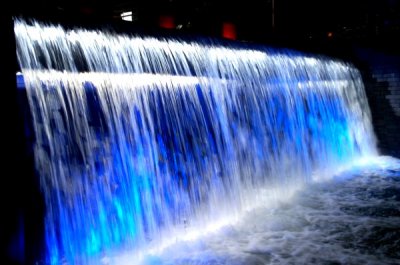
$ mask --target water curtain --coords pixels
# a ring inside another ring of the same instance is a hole
[[[78,28],[73,28],[16,20],[15,25],[18,58],[22,71],[32,116],[32,123],[35,133],[34,153],[36,166],[46,202],[46,236],[48,261],[54,265],[64,259],[71,263],[88,261],[91,257],[119,249],[135,250],[161,241],[166,237],[173,235],[178,228],[196,224],[205,225],[225,216],[237,216],[257,201],[260,189],[267,187],[285,187],[301,185],[343,166],[358,158],[376,153],[375,140],[371,127],[369,110],[360,73],[348,63],[291,51],[257,47],[237,43],[225,44],[210,39],[196,40],[162,37],[147,37]]]

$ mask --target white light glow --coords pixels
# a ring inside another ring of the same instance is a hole
[[[111,258],[112,262],[109,264],[126,265],[133,265],[148,264],[144,261],[152,257],[162,255],[170,248],[180,244],[194,242],[215,234],[221,233],[224,228],[238,225],[244,218],[247,214],[258,208],[264,207],[273,209],[279,204],[283,202],[287,202],[291,201],[296,192],[302,188],[302,184],[287,187],[283,190],[276,187],[272,187],[267,189],[261,189],[256,192],[251,190],[246,196],[252,203],[245,205],[240,213],[234,213],[209,222],[205,225],[195,225],[184,228],[180,228],[163,235],[161,242],[156,242],[154,246],[150,245],[146,248],[136,251],[121,253],[116,253],[116,255]]]
[[[121,13],[121,16],[122,20],[127,21],[133,21],[132,16],[132,11],[127,11],[129,12],[125,12]]]

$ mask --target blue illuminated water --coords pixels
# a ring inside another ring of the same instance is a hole
[[[32,124],[35,131],[35,160],[47,206],[46,225],[47,259],[50,264],[59,264],[63,259],[70,264],[95,264],[104,256],[114,256],[122,251],[133,254],[138,259],[147,253],[163,249],[177,241],[197,238],[240,219],[244,213],[276,198],[290,197],[293,191],[313,181],[328,179],[335,171],[349,166],[360,159],[377,155],[368,106],[359,72],[350,65],[339,61],[258,47],[226,46],[210,40],[199,41],[131,36],[36,24],[28,25],[22,21],[16,21],[15,28],[18,55],[33,119]]]

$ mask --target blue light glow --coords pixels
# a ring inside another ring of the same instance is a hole
[[[49,263],[58,265],[63,258],[71,264],[89,263],[105,253],[110,254],[119,249],[134,251],[162,241],[165,236],[180,227],[186,227],[196,223],[206,227],[212,220],[242,212],[259,189],[272,184],[281,186],[306,183],[317,177],[316,172],[350,163],[357,158],[377,154],[361,79],[356,69],[344,63],[261,48],[253,50],[242,47],[223,47],[217,43],[161,40],[78,30],[66,31],[59,27],[38,25],[30,26],[18,20],[15,29],[19,49],[18,54],[30,103],[36,136],[35,157],[47,203],[46,236]],[[81,64],[87,65],[89,72],[80,74],[77,59],[72,55],[78,50]],[[66,56],[57,57],[59,51]]]

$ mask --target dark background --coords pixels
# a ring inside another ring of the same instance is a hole
[[[238,39],[250,41],[267,41],[274,36],[302,39],[326,39],[331,31],[333,39],[361,40],[367,38],[384,38],[395,39],[394,36],[400,32],[400,1],[396,0],[260,0],[239,0],[235,1],[221,0],[116,0],[45,0],[33,1],[23,0],[14,2],[13,13],[19,13],[74,18],[78,17],[110,19],[119,19],[120,13],[126,11],[133,11],[133,24],[141,25],[145,27],[158,27],[160,15],[174,16],[176,26],[181,25],[181,30],[216,36],[220,35],[222,22],[231,22],[236,25]],[[273,21],[272,14],[274,14],[274,24]]]
[[[2,152],[2,182],[0,194],[0,202],[2,214],[0,218],[0,243],[1,251],[0,264],[33,264],[41,260],[44,227],[43,223],[44,205],[33,164],[33,155],[27,143],[27,133],[21,121],[26,113],[22,112],[15,80],[15,72],[19,69],[16,63],[12,16],[20,16],[38,18],[43,20],[72,21],[77,24],[81,23],[122,24],[126,28],[151,32],[159,31],[191,35],[201,35],[219,38],[223,38],[223,23],[229,23],[234,27],[234,39],[240,42],[252,42],[279,47],[285,47],[337,57],[355,64],[361,71],[365,84],[380,150],[384,154],[400,156],[400,117],[396,113],[396,107],[400,112],[400,101],[389,102],[389,98],[400,94],[400,44],[398,38],[400,31],[400,1],[394,0],[241,0],[234,1],[222,0],[146,0],[44,0],[34,1],[22,0],[9,3],[1,2],[0,33],[1,52],[0,69],[3,91],[0,103],[3,141]],[[127,11],[132,11],[132,22],[122,22],[120,14]],[[173,22],[165,25],[165,20]]]

